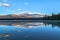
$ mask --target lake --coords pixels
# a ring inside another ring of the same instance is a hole
[[[0,40],[60,40],[60,22],[55,21],[57,22],[53,21],[31,21],[33,22],[29,21],[31,22],[27,21],[26,22],[24,21],[20,22],[22,21],[0,21]]]

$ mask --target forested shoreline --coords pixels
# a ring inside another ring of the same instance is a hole
[[[51,16],[47,16],[43,17],[43,20],[60,20],[60,13],[56,14],[52,13],[52,15]]]

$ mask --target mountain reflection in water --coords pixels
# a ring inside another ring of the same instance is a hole
[[[0,39],[3,40],[56,40],[60,39],[60,31],[59,26],[60,28],[60,22],[56,22],[48,21],[43,21],[35,22],[37,21],[33,22],[24,22],[16,21],[17,22],[12,21],[14,22],[10,21],[11,22],[6,21],[2,22],[4,21],[0,21]]]
[[[14,22],[10,22],[12,21],[8,22],[4,21],[6,22],[0,22],[0,25],[5,26],[15,26],[23,28],[28,28],[35,27],[39,27],[45,25],[43,26],[52,25],[52,27],[58,26],[59,28],[60,26],[60,22],[18,22],[20,21]]]

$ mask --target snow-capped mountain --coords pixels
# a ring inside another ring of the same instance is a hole
[[[29,13],[27,12],[23,12],[25,13],[16,14],[4,15],[0,15],[0,18],[40,18],[45,16],[46,15],[36,13],[36,14]]]

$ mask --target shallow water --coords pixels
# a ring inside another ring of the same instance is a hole
[[[3,21],[5,22],[1,21],[3,22],[0,21],[0,40],[60,40],[60,22],[51,22],[47,21],[46,23],[46,21],[42,22],[44,21],[40,22],[42,21],[36,22],[37,21],[33,22],[24,22],[16,21],[18,22],[13,21],[15,22],[9,21],[11,22]]]

